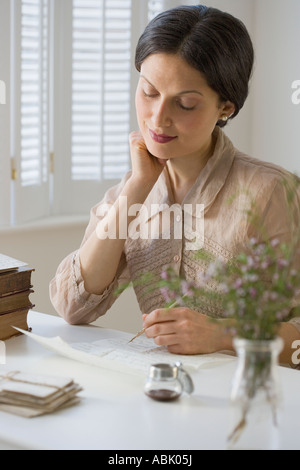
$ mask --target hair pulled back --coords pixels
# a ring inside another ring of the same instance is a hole
[[[226,101],[232,102],[235,107],[235,113],[230,117],[235,117],[243,106],[249,92],[249,82],[252,73],[254,58],[254,53],[251,39],[244,24],[238,19],[229,14],[214,8],[200,5],[196,6],[182,6],[165,11],[154,18],[148,25],[139,40],[136,50],[135,65],[137,70],[141,71],[141,66],[145,59],[152,54],[161,53],[177,54],[193,67],[202,73],[206,79],[207,83],[219,96],[221,102]],[[221,127],[227,124],[223,120],[216,123]]]

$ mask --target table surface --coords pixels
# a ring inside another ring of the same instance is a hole
[[[49,449],[148,450],[170,450],[225,449],[228,430],[229,411],[228,402],[232,379],[236,366],[236,358],[228,362],[212,364],[192,374],[195,385],[195,392],[190,396],[184,395],[175,402],[162,403],[152,400],[143,393],[144,377],[117,372],[77,362],[57,355],[47,350],[30,338],[23,336],[19,336],[6,341],[6,365],[0,365],[1,373],[13,370],[18,370],[44,374],[71,377],[83,387],[81,404],[52,414],[32,419],[28,419],[0,412],[0,449]],[[280,377],[282,385],[284,401],[284,409],[281,428],[281,449],[300,449],[300,417],[299,408],[300,386],[300,371],[279,367]],[[49,337],[58,336],[69,342],[95,341],[111,335],[112,331],[91,326],[70,326],[60,318],[31,311],[29,315],[29,324],[35,334]],[[123,333],[115,330],[115,337],[122,337]]]

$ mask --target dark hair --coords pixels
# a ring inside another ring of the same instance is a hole
[[[231,117],[235,117],[243,106],[249,91],[249,81],[252,73],[254,58],[254,53],[251,39],[244,24],[238,19],[229,14],[214,8],[200,5],[196,6],[182,6],[165,11],[154,18],[148,25],[139,40],[136,50],[135,67],[140,72],[142,63],[149,55],[157,53],[168,53],[179,54],[189,64],[201,72],[204,76],[209,86],[217,92],[221,101],[231,101],[235,106],[235,112]],[[220,120],[217,124],[222,127],[227,123]]]

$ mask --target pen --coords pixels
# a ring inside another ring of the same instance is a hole
[[[144,334],[145,330],[145,328],[144,328],[136,334],[128,343],[128,344],[135,340],[135,339],[139,337],[143,334]],[[178,301],[175,301],[175,302],[171,304],[168,308],[169,309],[173,308],[178,305]],[[182,300],[185,296],[187,295],[183,295]]]

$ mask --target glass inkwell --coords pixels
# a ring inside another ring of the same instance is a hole
[[[184,391],[189,394],[193,393],[194,387],[193,382],[190,376],[183,368],[181,362],[177,362],[173,364],[160,363],[151,365],[145,384],[144,389],[145,394],[151,398],[158,401],[172,401],[178,399]]]

